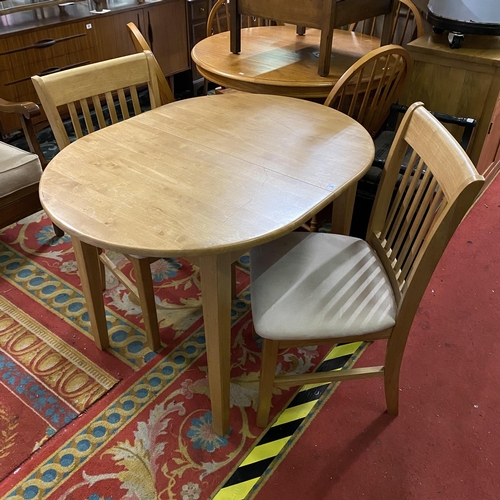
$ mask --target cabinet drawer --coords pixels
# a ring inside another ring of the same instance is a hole
[[[208,2],[205,0],[199,1],[189,2],[190,8],[190,17],[191,21],[206,20],[208,16]]]
[[[93,29],[86,29],[86,24],[82,22],[65,25],[52,28],[39,30],[21,35],[7,38],[0,46],[0,65],[3,67],[12,67],[32,65],[38,62],[45,61],[52,58],[74,53],[86,49],[91,49],[94,45],[94,40]]]
[[[12,69],[10,73],[13,77],[7,78],[3,81],[5,89],[9,89],[11,94],[13,91],[17,100],[30,100],[39,101],[31,81],[31,76],[39,74],[56,72],[58,70],[66,69],[87,64],[92,61],[92,55],[90,49],[72,53],[50,58],[43,61],[38,61],[29,65],[21,66]]]

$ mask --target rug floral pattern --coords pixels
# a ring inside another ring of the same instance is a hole
[[[93,344],[69,236],[54,238],[50,222],[40,213],[6,229],[0,235],[0,292],[13,304],[33,316],[38,314],[55,335],[120,381],[114,389],[40,447],[20,469],[0,484],[0,491],[6,498],[103,499],[194,499],[209,498],[261,434],[255,424],[260,345],[252,333],[247,257],[241,259],[237,269],[238,297],[232,304],[232,375],[238,382],[231,384],[231,428],[227,436],[217,436],[212,429],[202,318],[199,269],[186,260],[166,259],[157,261],[152,267],[163,348],[158,354],[147,349],[139,306],[124,287],[111,275],[107,277],[106,310],[111,346],[107,352],[100,352]],[[280,369],[299,372],[311,369],[323,354],[313,347],[287,351],[281,358]],[[292,391],[277,391],[273,400],[273,415],[292,397]],[[134,272],[122,256],[111,254],[111,258],[129,274]]]

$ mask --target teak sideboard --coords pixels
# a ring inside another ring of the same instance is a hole
[[[136,0],[108,0],[110,11],[102,14],[91,14],[86,2],[80,2],[61,8],[57,6],[5,15],[1,17],[0,32],[0,97],[13,101],[39,101],[31,82],[31,76],[50,73],[77,66],[134,53],[134,49],[125,24],[133,21],[140,29],[148,41],[165,75],[172,75],[190,68],[189,45],[186,0],[163,0],[138,4]],[[2,118],[1,129],[5,133],[21,128],[16,118]]]

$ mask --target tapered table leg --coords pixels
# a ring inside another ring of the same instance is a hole
[[[207,356],[209,385],[211,402],[213,427],[214,431],[220,435],[227,434],[229,427],[230,354],[231,312],[231,256],[227,254],[200,257],[204,325]]]
[[[78,267],[78,272],[80,277],[91,326],[91,332],[98,348],[102,350],[109,347],[109,339],[106,321],[104,304],[101,283],[101,277],[98,248],[83,242],[74,236],[72,236],[72,243]]]

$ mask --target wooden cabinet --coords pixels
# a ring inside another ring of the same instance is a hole
[[[401,101],[407,105],[420,100],[431,110],[457,116],[473,118],[477,120],[476,130],[468,152],[473,162],[477,164],[488,130],[493,111],[500,89],[500,37],[490,36],[467,35],[461,49],[450,49],[446,35],[428,34],[406,45],[414,60],[413,71]]]
[[[45,74],[95,62],[134,53],[135,51],[126,26],[130,22],[134,22],[144,34],[166,76],[189,69],[190,63],[186,0],[164,0],[153,3],[138,4],[135,0],[126,0],[133,2],[123,8],[103,14],[95,15],[90,14],[86,5],[82,2],[69,6],[65,15],[50,10],[47,18],[32,22],[33,14],[25,12],[6,16],[8,23],[7,28],[0,28],[0,97],[14,101],[39,101],[31,82],[31,76]],[[10,132],[20,127],[17,117],[6,115],[2,119],[1,127],[3,132]]]
[[[499,93],[488,131],[477,166],[478,171],[486,176],[490,173],[496,173],[500,168],[500,95]]]
[[[188,36],[187,31],[186,8],[184,0],[173,0],[167,2],[163,2],[143,8],[114,13],[113,15],[94,19],[93,23],[96,34],[99,60],[104,60],[134,53],[135,51],[126,26],[129,22],[134,22],[148,42],[165,75],[172,75],[190,68],[190,60],[188,50]]]

